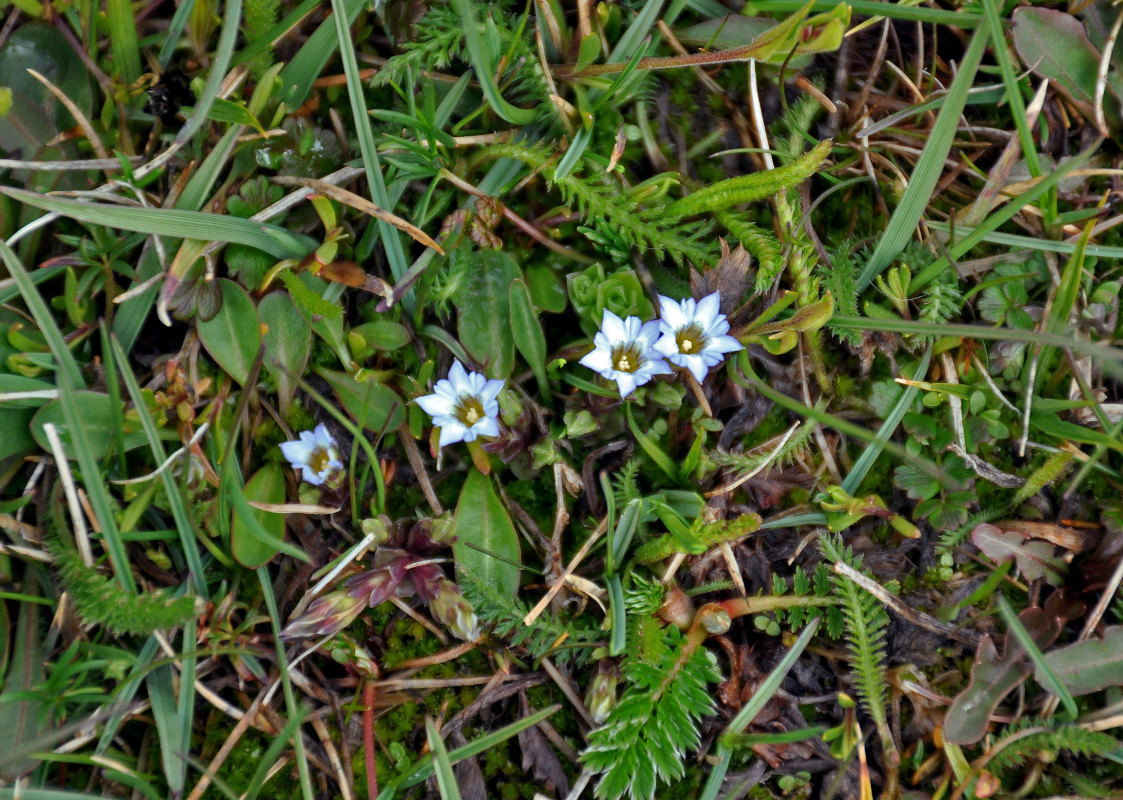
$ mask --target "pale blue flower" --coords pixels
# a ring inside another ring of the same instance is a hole
[[[743,350],[743,345],[734,338],[727,335],[730,326],[725,315],[719,312],[720,301],[719,294],[715,292],[696,302],[692,297],[679,302],[663,296],[658,297],[661,313],[660,328],[662,336],[654,346],[655,350],[674,364],[690,371],[700,384],[705,378],[709,369],[721,363],[725,358],[726,354]]]
[[[488,380],[480,373],[466,371],[459,361],[455,361],[447,378],[436,382],[433,394],[417,398],[416,403],[432,417],[434,425],[440,428],[439,447],[458,442],[472,442],[479,436],[497,436],[499,432],[498,419],[499,408],[497,398],[504,385],[504,380]]]
[[[630,316],[623,320],[611,311],[604,309],[601,328],[594,338],[595,349],[582,358],[579,363],[599,373],[605,378],[616,382],[621,398],[625,398],[638,387],[650,381],[655,375],[671,373],[671,369],[654,348],[655,343],[659,335],[659,323],[655,321],[642,323],[638,317]]]
[[[317,487],[322,484],[337,471],[344,468],[335,439],[323,424],[318,424],[314,430],[300,432],[298,440],[284,442],[280,446],[283,455],[293,468],[302,471],[302,480]]]

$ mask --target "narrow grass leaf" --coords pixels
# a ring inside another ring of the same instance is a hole
[[[1007,626],[1034,665],[1036,677],[1041,686],[1056,695],[1065,707],[1070,719],[1075,719],[1079,713],[1075,699],[1057,675],[1053,667],[1046,658],[1009,603],[1002,594],[996,596],[999,610]]]
[[[442,800],[460,800],[461,797],[447,749],[436,727],[431,719],[426,717],[426,734],[439,793]]]
[[[856,493],[873,465],[906,413],[912,406],[920,390],[917,386],[909,385],[904,390],[877,433],[874,441],[869,443],[855,462],[840,487],[852,496]],[[914,381],[922,380],[927,373],[931,358],[932,348],[928,347],[912,377]]]
[[[228,0],[225,5],[225,10],[219,39],[204,88],[197,100],[192,114],[177,134],[175,141],[181,143],[189,141],[202,127],[207,120],[212,105],[222,85],[229,67],[235,46],[239,37],[242,6],[242,0]]]
[[[752,696],[725,729],[724,734],[738,735],[743,734],[746,727],[751,723],[777,691],[790,670],[809,644],[819,625],[817,617],[809,623],[789,650],[769,675],[758,687]],[[718,762],[711,771],[701,796],[702,800],[716,800],[730,764],[732,753],[731,746],[720,739],[717,750]]]
[[[4,187],[0,191],[21,202],[34,207],[56,212],[79,221],[146,233],[206,241],[234,242],[257,248],[277,258],[302,258],[315,248],[316,242],[309,237],[292,233],[281,227],[240,218],[178,209],[166,209],[127,207],[104,203],[91,203]]]
[[[141,65],[136,27],[136,20],[130,0],[106,0],[106,14],[109,30],[110,45],[113,58],[114,72],[122,84],[128,86],[137,81],[141,74]]]
[[[865,267],[857,279],[858,291],[863,289],[892,262],[912,238],[916,227],[923,215],[942,172],[945,161],[950,151],[969,90],[988,43],[988,26],[984,24],[979,27],[972,37],[936,122],[928,136],[923,152],[917,162],[903,196]]]
[[[526,125],[534,121],[536,114],[535,110],[519,108],[505,100],[496,81],[496,65],[489,59],[477,14],[478,5],[470,0],[450,0],[450,4],[460,17],[468,56],[485,99],[498,116],[513,125]]]

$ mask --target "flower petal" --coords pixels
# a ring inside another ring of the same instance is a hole
[[[730,336],[716,336],[707,341],[707,350],[711,349],[723,353],[728,353],[737,352],[744,349],[744,346],[736,339]]]
[[[284,457],[295,468],[306,466],[314,451],[315,447],[302,441],[293,440],[281,443],[280,448]]]
[[[322,485],[327,476],[327,475],[314,471],[311,467],[304,465],[302,469],[302,480],[307,483],[314,486]]]
[[[580,359],[578,363],[590,369],[603,375],[608,371],[612,369],[611,358],[611,353],[609,349],[598,347]]]
[[[704,382],[709,372],[709,367],[703,358],[697,356],[693,356],[688,359],[689,363],[685,365],[700,385]]]
[[[453,399],[441,394],[432,394],[416,398],[414,402],[432,417],[451,414],[455,406]]]
[[[471,441],[475,439],[475,435],[468,436],[471,432],[461,422],[452,419],[449,423],[440,427],[440,433],[437,446],[442,447],[462,441]]]
[[[689,322],[683,312],[681,305],[676,301],[664,296],[659,296],[660,310],[661,319],[664,324],[663,330],[670,332],[676,332],[687,326]]]
[[[486,416],[475,424],[471,429],[476,435],[493,437],[499,435],[499,426],[496,418],[492,416]]]
[[[704,328],[710,325],[720,316],[720,297],[718,292],[713,292],[700,300],[697,305],[695,321],[700,327]]]
[[[469,392],[471,388],[469,382],[467,372],[459,360],[455,360],[448,374],[448,379],[454,392],[458,394]]]
[[[642,349],[647,350],[651,348],[660,336],[660,326],[659,321],[653,320],[642,324],[633,340],[640,344]]]
[[[625,398],[634,391],[638,384],[633,374],[621,372],[616,372],[615,377],[621,398]]]
[[[613,312],[605,308],[602,317],[601,330],[610,343],[614,345],[623,342],[627,340],[625,322]]]
[[[478,394],[478,398],[486,408],[490,403],[494,402],[504,387],[505,381],[497,379],[487,381]],[[491,416],[491,412],[487,412]]]

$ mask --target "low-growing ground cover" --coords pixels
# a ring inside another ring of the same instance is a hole
[[[914,4],[696,0],[490,4],[456,1],[16,2],[0,9],[0,798],[357,798],[1116,797],[1123,789],[1120,690],[1123,685],[1123,414],[1119,333],[1120,82],[1115,43],[1123,15],[1109,5]]]

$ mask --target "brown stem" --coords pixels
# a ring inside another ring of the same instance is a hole
[[[373,798],[377,797],[379,792],[375,754],[374,729],[374,706],[376,698],[376,684],[374,679],[366,678],[363,687],[363,713],[362,717],[363,729],[365,767],[368,797]]]

